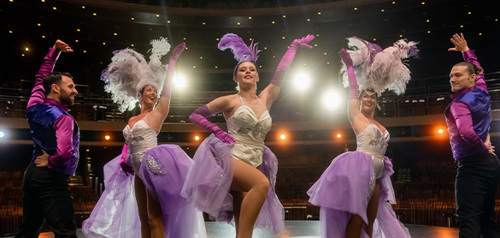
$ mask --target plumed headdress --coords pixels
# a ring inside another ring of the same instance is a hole
[[[258,43],[254,44],[253,39],[249,46],[246,45],[241,37],[233,33],[226,33],[220,40],[218,47],[221,51],[225,51],[227,49],[231,49],[232,53],[234,54],[234,58],[238,61],[238,63],[233,71],[233,76],[236,75],[236,71],[239,65],[243,62],[251,62],[256,64],[260,50],[257,49]]]
[[[351,57],[356,77],[358,82],[359,88],[361,92],[367,89],[372,89],[379,95],[386,90],[394,91],[398,95],[404,93],[406,89],[406,85],[411,78],[409,69],[408,69],[406,60],[411,57],[417,56],[419,51],[416,46],[419,43],[400,39],[391,46],[384,49],[377,45],[356,37],[347,38],[350,50],[347,50]],[[341,74],[343,74],[343,82],[345,87],[348,87],[348,81],[345,64],[342,63]]]
[[[113,101],[119,105],[119,109],[121,112],[134,109],[138,100],[138,94],[147,84],[156,87],[160,92],[166,75],[167,65],[163,65],[160,61],[162,57],[168,53],[171,47],[166,38],[161,38],[150,42],[152,46],[149,64],[145,59],[143,55],[131,49],[127,49],[117,50],[113,52],[113,56],[111,62],[101,75],[101,80],[105,82],[105,91],[111,93]]]

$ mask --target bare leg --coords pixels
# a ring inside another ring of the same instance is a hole
[[[163,214],[161,206],[158,201],[154,199],[150,193],[149,193],[146,188],[147,200],[147,206],[149,222],[149,226],[151,235],[152,238],[161,238],[165,237],[165,232],[163,224],[163,219],[162,221]]]
[[[239,218],[240,216],[241,204],[243,200],[244,195],[243,192],[234,191],[230,191],[233,196],[233,211],[235,222],[236,234],[238,234],[239,228]]]
[[[135,194],[137,202],[138,208],[139,217],[141,222],[141,237],[151,237],[151,230],[150,232],[147,204],[147,199],[146,190],[145,186],[142,181],[138,176],[135,176],[134,183],[135,181]]]
[[[233,159],[234,165],[234,174],[233,181],[231,185],[231,190],[245,192],[247,192],[242,201],[240,210],[239,223],[239,229],[237,234],[237,238],[251,238],[255,222],[260,212],[260,210],[266,198],[270,186],[267,178],[259,170],[248,164],[239,160]]]
[[[365,224],[362,218],[358,215],[353,214],[350,219],[347,225],[346,230],[346,238],[358,238],[361,236],[361,232],[363,227]]]
[[[377,180],[372,196],[368,204],[367,211],[368,224],[365,229],[366,233],[371,237],[372,237],[373,230],[373,226],[375,219],[377,215],[379,202],[380,190],[380,184],[379,180]]]

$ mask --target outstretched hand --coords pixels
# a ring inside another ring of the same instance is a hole
[[[177,59],[182,53],[185,49],[186,48],[186,44],[187,43],[183,42],[182,43],[176,46],[172,52],[170,56],[170,60],[172,60],[176,61]]]
[[[73,52],[73,50],[69,45],[62,41],[58,39],[55,43],[53,47],[54,49],[64,52]]]
[[[456,47],[450,48],[449,47],[448,51],[457,51],[464,52],[469,50],[469,48],[467,42],[464,37],[463,33],[460,33],[460,35],[458,34],[454,34],[452,38],[450,40],[454,45]]]
[[[310,34],[300,39],[296,39],[292,42],[291,46],[293,47],[293,46],[297,47],[299,46],[303,47],[314,48],[311,46],[307,44],[312,41],[315,37],[314,35],[310,35]]]
[[[339,53],[338,53],[341,59],[344,63],[346,66],[347,67],[353,66],[353,62],[351,58],[349,53],[348,53],[346,49],[344,49],[344,48],[340,50]]]

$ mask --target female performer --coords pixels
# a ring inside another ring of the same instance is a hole
[[[189,173],[181,194],[194,201],[198,209],[206,212],[217,220],[231,222],[234,216],[237,238],[251,237],[254,226],[272,228],[276,233],[281,232],[284,227],[283,218],[283,208],[275,193],[274,186],[276,181],[277,161],[275,156],[264,144],[264,140],[272,124],[269,110],[279,94],[283,80],[295,56],[297,48],[304,47],[313,48],[307,44],[315,38],[311,34],[301,39],[294,40],[280,62],[272,81],[261,93],[257,95],[257,83],[260,79],[256,62],[258,55],[257,45],[252,42],[248,48],[240,37],[229,32],[220,39],[219,50],[231,49],[238,63],[233,72],[233,79],[238,85],[239,90],[238,94],[220,97],[197,109],[190,117],[191,121],[201,127],[213,133],[200,145],[194,157],[195,162]],[[223,112],[227,122],[228,134],[205,118],[219,112]]]
[[[126,144],[122,153],[120,165],[125,174],[134,174],[134,190],[119,179],[127,179],[120,171],[116,171],[113,178],[105,179],[112,187],[107,187],[91,215],[89,219],[84,222],[83,231],[87,236],[134,237],[206,237],[202,217],[186,199],[180,196],[180,190],[192,161],[178,145],[165,145],[157,146],[157,136],[168,113],[171,94],[171,86],[174,76],[175,63],[177,59],[185,49],[185,42],[176,46],[171,55],[169,61],[168,68],[161,64],[160,58],[169,52],[170,45],[165,38],[150,42],[153,46],[149,64],[139,53],[129,49],[115,51],[111,63],[101,76],[106,83],[106,91],[111,92],[113,100],[119,104],[121,111],[134,108],[137,100],[134,96],[139,95],[141,110],[139,115],[130,118],[123,132]],[[130,203],[123,203],[131,201],[127,196],[127,190],[129,194],[134,191],[140,220],[140,234],[137,234],[137,224],[134,224],[137,216],[130,207]],[[177,206],[167,206],[168,203],[175,203]],[[158,89],[162,89],[158,100]],[[155,186],[161,184],[161,189]],[[115,223],[113,219],[121,221]]]
[[[351,51],[341,50],[339,54],[344,64],[343,71],[347,71],[347,80],[350,88],[349,95],[348,118],[356,135],[357,147],[356,151],[344,153],[335,158],[316,183],[309,189],[310,203],[321,207],[320,214],[322,237],[386,237],[401,238],[410,236],[408,230],[398,221],[392,208],[388,201],[395,204],[395,199],[390,176],[393,172],[390,160],[384,156],[389,140],[389,134],[385,127],[374,119],[374,114],[377,103],[377,95],[386,89],[394,91],[399,94],[405,91],[406,84],[410,78],[408,69],[401,60],[417,54],[416,43],[400,40],[391,47],[382,50],[378,45],[370,43],[356,37],[348,38],[351,46],[356,46],[358,50]],[[358,83],[361,88],[361,95],[358,91]]]

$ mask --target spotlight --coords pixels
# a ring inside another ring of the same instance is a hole
[[[440,128],[437,130],[438,134],[443,134],[444,132],[444,130]]]
[[[185,76],[181,74],[175,74],[174,81],[173,79],[173,83],[175,87],[176,88],[181,90],[184,89],[187,85],[187,81]]]
[[[110,135],[105,135],[105,140],[109,141],[111,139]]]
[[[281,140],[285,140],[286,139],[286,135],[285,134],[281,134],[280,137]]]
[[[296,87],[300,90],[304,90],[308,88],[310,84],[310,78],[309,74],[308,74],[304,72],[299,72],[294,78],[294,83]]]
[[[0,140],[5,138],[6,137],[6,133],[2,130],[0,130]]]
[[[200,138],[199,136],[195,136],[194,138],[197,142],[198,140],[199,142]]]
[[[341,133],[337,133],[336,136],[336,138],[340,139],[342,136],[342,134]]]
[[[339,103],[341,99],[340,100],[340,96],[336,91],[332,90],[330,91],[328,91],[323,97],[323,102],[325,106],[326,107],[331,110],[336,108],[341,103]]]

